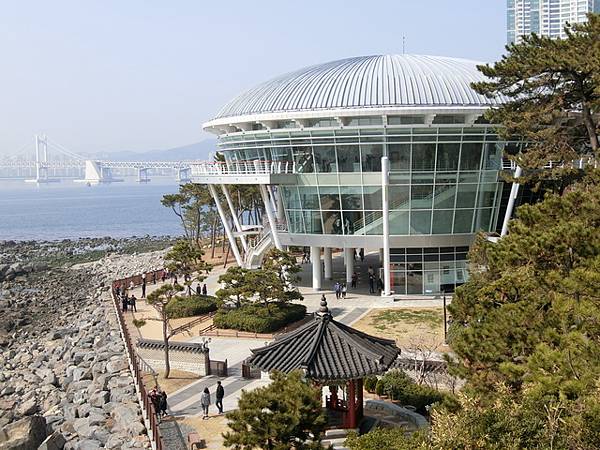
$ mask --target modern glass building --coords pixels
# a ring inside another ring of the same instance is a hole
[[[587,13],[600,13],[600,0],[507,0],[507,43],[519,42],[522,36],[533,33],[554,38],[565,38],[564,27],[566,23],[579,23],[587,21]]]
[[[322,276],[331,277],[331,248],[343,248],[348,256],[357,248],[381,249],[389,246],[389,281],[395,294],[426,294],[452,290],[467,279],[467,251],[478,231],[494,232],[504,219],[500,214],[502,202],[506,203],[505,185],[499,177],[504,151],[518,144],[502,142],[481,115],[489,108],[500,104],[504,99],[479,96],[470,86],[471,82],[484,80],[473,61],[442,57],[407,55],[380,55],[345,59],[302,69],[259,85],[231,101],[203,128],[219,136],[219,150],[227,161],[221,165],[209,164],[192,169],[195,182],[209,184],[217,199],[215,186],[220,185],[228,198],[227,184],[251,183],[260,185],[269,220],[260,234],[267,237],[251,248],[244,225],[236,223],[229,233],[239,252],[239,263],[252,266],[254,257],[269,246],[310,246],[313,257],[313,286],[320,289]],[[346,274],[352,276],[352,258],[346,257]],[[388,171],[382,176],[382,157],[387,157]],[[324,259],[325,274],[321,273],[321,253]]]

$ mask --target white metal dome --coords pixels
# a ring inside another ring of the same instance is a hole
[[[487,79],[476,69],[477,61],[445,57],[416,55],[376,55],[344,59],[305,68],[272,79],[238,96],[221,109],[213,120],[259,114],[284,112],[392,107],[489,107],[502,103],[502,98],[489,98],[476,93],[471,87],[471,83]]]

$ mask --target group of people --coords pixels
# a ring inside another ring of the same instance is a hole
[[[203,413],[203,419],[209,419],[208,413],[211,402],[209,387],[205,387],[200,397],[200,402],[202,407]],[[221,381],[217,381],[217,385],[215,393],[215,405],[218,410],[218,414],[223,414],[223,407],[224,389],[221,383]]]
[[[122,307],[122,311],[126,313],[129,309],[133,312],[137,312],[137,308],[136,306],[137,300],[134,294],[128,295],[127,289],[119,285],[115,287],[115,292],[117,296],[121,301]]]
[[[336,281],[334,288],[336,299],[345,298],[346,298],[347,291],[347,287],[345,283],[340,283]]]
[[[369,292],[372,294],[376,293],[376,289],[380,296],[384,287],[382,278],[376,276],[373,267],[369,265],[368,272],[369,288]],[[347,292],[347,285],[336,281],[334,288],[336,299],[341,299],[346,298]],[[351,277],[351,288],[357,288],[359,276],[357,272],[354,272]]]
[[[159,420],[163,417],[167,415],[167,396],[166,392],[161,390],[158,386],[154,387],[148,394],[148,396],[154,407],[157,417]]]

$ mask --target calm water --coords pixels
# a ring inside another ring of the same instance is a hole
[[[41,185],[30,184],[23,181],[8,181],[0,180],[0,239],[26,240],[31,239],[50,240],[85,237],[121,237],[151,235],[179,235],[181,231],[179,220],[170,209],[164,207],[159,203],[164,194],[177,192],[178,186],[174,180],[155,178],[145,185],[132,181],[87,187],[69,180]]]

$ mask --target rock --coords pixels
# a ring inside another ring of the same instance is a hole
[[[108,402],[110,398],[110,393],[107,391],[102,390],[104,391],[97,392],[93,394],[89,397],[89,404],[95,407],[99,407],[101,408],[104,404]]]
[[[35,414],[38,410],[38,406],[36,402],[35,398],[30,398],[32,399],[27,400],[21,404],[19,406],[17,409],[17,413],[22,416],[29,416]]]
[[[145,428],[142,424],[135,405],[121,405],[114,408],[111,412],[111,416],[115,421],[116,427],[123,430],[126,430],[135,435],[143,433]]]
[[[75,431],[80,437],[87,438],[91,438],[93,435],[97,427],[95,425],[91,425],[89,418],[82,418],[76,419],[73,423],[73,427]]]
[[[109,373],[116,373],[126,369],[129,367],[128,364],[127,358],[123,357],[118,359],[109,361],[106,366],[106,371]]]
[[[62,450],[67,442],[63,435],[57,431],[46,438],[38,448],[38,450]]]
[[[90,439],[86,439],[77,443],[75,447],[76,450],[93,450],[100,449],[102,444],[99,441]]]
[[[5,426],[0,433],[0,448],[14,450],[26,450],[35,449],[44,441],[47,436],[46,429],[46,419],[40,416],[30,416],[17,421]]]

